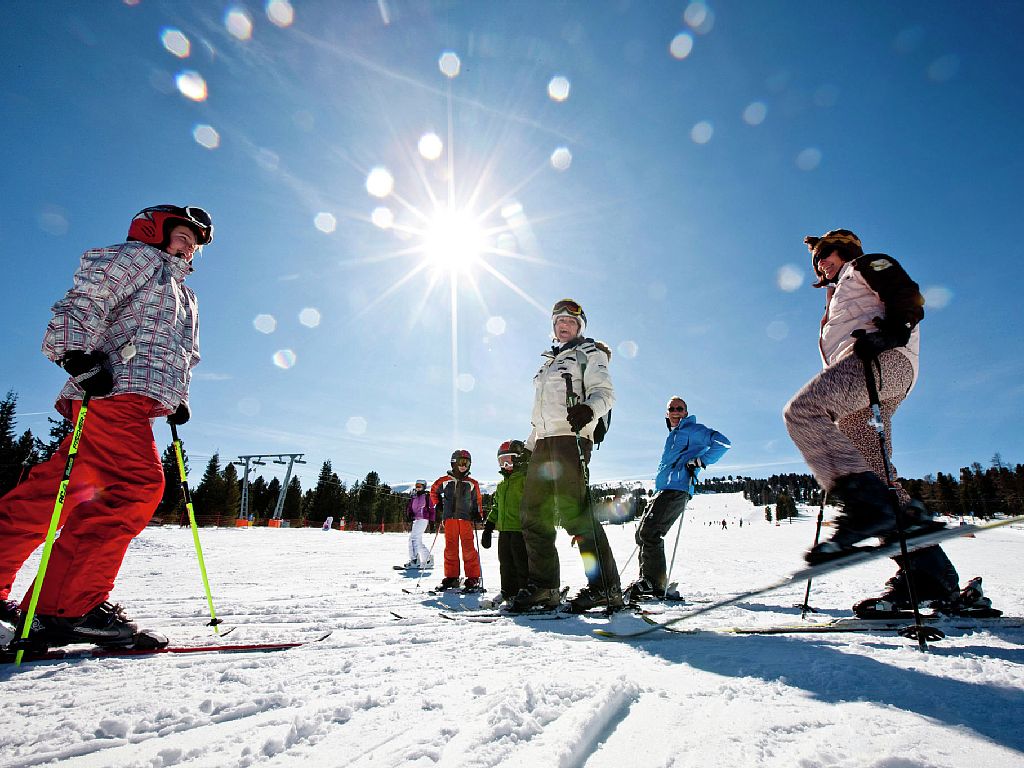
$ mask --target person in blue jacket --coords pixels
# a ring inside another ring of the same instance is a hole
[[[667,402],[666,425],[670,431],[664,447],[655,482],[656,496],[641,520],[635,537],[639,550],[640,578],[625,591],[629,602],[666,596],[668,578],[664,548],[664,537],[684,511],[687,503],[694,493],[697,475],[701,469],[718,461],[732,445],[724,435],[697,422],[694,416],[689,415],[686,402],[680,396],[674,396]]]

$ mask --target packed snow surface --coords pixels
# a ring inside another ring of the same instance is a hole
[[[474,607],[484,595],[426,594],[443,576],[439,569],[420,577],[391,569],[408,558],[406,536],[307,529],[203,529],[201,535],[216,608],[230,634],[220,640],[213,635],[189,529],[149,528],[132,543],[113,596],[140,623],[181,643],[283,641],[330,636],[322,641],[282,652],[114,658],[38,663],[0,668],[0,766],[414,766],[501,766],[591,768],[628,766],[958,768],[1024,766],[1024,634],[1019,621],[977,630],[955,630],[925,653],[893,632],[787,635],[672,634],[662,631],[628,643],[598,639],[592,629],[635,630],[646,626],[637,615],[500,619],[493,624],[441,617],[441,601],[451,614]],[[694,605],[770,582],[796,569],[814,536],[816,509],[794,522],[776,525],[736,493],[694,498],[681,529],[673,577]],[[1024,579],[1020,567],[1024,530],[1006,528],[975,538],[958,538],[945,547],[965,581],[981,574],[987,595],[1010,617],[1024,616]],[[809,622],[847,616],[854,601],[880,592],[895,566],[884,559],[817,580],[811,588]],[[683,622],[682,628],[800,624],[801,584]],[[632,524],[607,529],[625,582],[637,576]],[[560,532],[563,583],[575,590],[586,582],[578,553]],[[498,584],[496,549],[482,550],[485,580],[492,596]],[[15,595],[27,589],[38,562],[38,552],[18,577]],[[674,528],[665,542],[670,558],[676,533]],[[433,549],[440,564],[443,537]]]

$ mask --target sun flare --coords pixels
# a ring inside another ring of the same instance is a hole
[[[476,220],[467,210],[447,209],[439,210],[432,218],[423,236],[423,248],[427,259],[433,266],[453,272],[468,272],[472,266],[480,260],[482,255],[488,248],[487,238]]]

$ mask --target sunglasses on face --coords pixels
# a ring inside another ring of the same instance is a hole
[[[459,459],[455,462],[457,466],[468,466],[470,465],[470,461],[466,459]]]
[[[564,311],[573,316],[582,316],[583,310],[579,303],[571,299],[563,299],[557,302],[556,302],[553,308],[553,314],[557,314]]]
[[[687,408],[680,406],[671,406],[666,409],[670,412],[685,412]]]

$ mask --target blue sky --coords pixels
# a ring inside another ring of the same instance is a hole
[[[5,269],[0,321],[7,332],[0,387],[19,393],[20,428],[43,434],[63,376],[38,350],[51,305],[67,289],[81,251],[123,240],[130,218],[140,207],[167,202],[206,207],[217,231],[189,281],[200,298],[202,356],[192,387],[193,420],[180,431],[198,472],[209,455],[306,452],[303,485],[310,486],[325,458],[348,483],[374,468],[391,484],[440,475],[453,448],[469,448],[479,478],[497,478],[496,446],[528,433],[533,374],[549,341],[549,306],[568,295],[585,305],[590,334],[610,344],[617,399],[612,430],[593,463],[593,479],[653,476],[664,439],[664,402],[680,393],[699,420],[724,432],[734,444],[714,473],[756,475],[807,470],[780,420],[783,404],[821,366],[815,339],[824,295],[812,287],[803,236],[842,226],[858,232],[867,251],[888,252],[900,261],[926,292],[921,379],[895,418],[895,463],[905,477],[952,471],[1000,452],[1005,462],[1024,462],[1024,354],[1015,333],[1021,324],[1021,203],[1024,67],[1016,50],[1024,12],[1021,3],[885,2],[312,2],[230,3],[141,0],[138,4],[41,2],[10,8],[0,34],[0,111],[3,121],[0,227]],[[482,255],[459,270],[429,257],[430,222],[449,201],[480,227]],[[158,443],[170,441],[166,424],[157,424]]]

